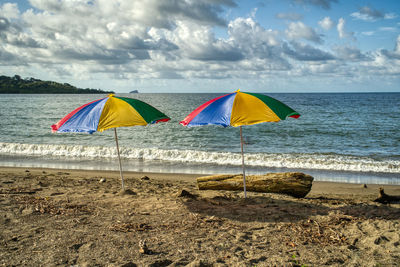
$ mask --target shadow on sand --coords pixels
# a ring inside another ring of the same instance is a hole
[[[392,206],[377,204],[370,201],[363,203],[341,199],[329,198],[309,198],[299,199],[272,194],[258,195],[244,199],[234,194],[206,197],[195,195],[182,197],[186,200],[182,201],[191,212],[207,216],[213,216],[243,222],[294,222],[303,220],[317,215],[324,216],[332,213],[338,216],[349,216],[353,219],[367,219],[380,218],[388,220],[400,220],[400,209]]]

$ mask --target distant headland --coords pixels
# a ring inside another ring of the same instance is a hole
[[[98,94],[115,93],[112,91],[104,91],[99,89],[95,89],[85,88],[87,89],[78,88],[67,83],[59,83],[52,81],[44,81],[33,78],[29,78],[23,79],[18,75],[13,76],[15,77],[0,76],[0,94]]]
[[[139,91],[137,90],[133,90],[129,92],[132,94],[135,93],[139,93]]]

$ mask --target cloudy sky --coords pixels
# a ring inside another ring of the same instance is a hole
[[[17,74],[24,78],[29,77],[69,83],[82,88],[98,88],[123,93],[136,89],[143,93],[158,92],[229,92],[239,88],[245,91],[266,92],[400,92],[400,1],[396,0],[263,0],[39,0],[0,0],[0,74],[10,76]]]

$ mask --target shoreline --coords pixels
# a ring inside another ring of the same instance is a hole
[[[269,172],[304,172],[314,177],[318,181],[342,182],[347,183],[387,184],[400,185],[399,161],[380,158],[374,159],[366,157],[335,154],[331,156],[320,154],[290,154],[280,153],[276,154],[262,153],[248,153],[249,161],[246,160],[246,174],[263,174]],[[115,154],[115,148],[96,144],[89,146],[82,145],[77,142],[77,144],[68,144],[64,146],[59,144],[34,144],[0,143],[3,153],[0,157],[1,166],[18,167],[56,168],[67,169],[110,170],[118,170],[118,160]],[[122,149],[121,160],[124,171],[135,171],[169,173],[207,174],[238,173],[242,172],[240,155],[234,152],[224,152],[193,150],[188,149],[178,150],[143,148],[135,148],[128,145]],[[106,139],[105,134],[97,136]]]
[[[243,192],[225,191],[201,191],[196,188],[196,177],[205,175],[138,172],[124,172],[126,191],[121,191],[120,171],[98,171],[34,168],[0,167],[0,265],[11,266],[221,266],[397,266],[400,261],[400,203],[386,205],[374,202],[378,195],[379,185],[369,185],[327,182],[314,182],[310,194],[300,199],[278,194],[248,192],[248,199],[243,199]],[[400,195],[400,185],[383,185],[387,194]]]
[[[342,182],[320,181],[314,181],[310,193],[307,195],[314,194],[332,194],[345,195],[349,194],[368,195],[376,194],[378,198],[379,188],[384,188],[385,192],[389,194],[396,193],[397,191],[400,196],[400,185],[376,184],[365,184],[367,188],[364,187],[364,183],[350,183]],[[74,169],[52,168],[28,167],[6,167],[0,166],[0,172],[14,172],[23,173],[28,170],[33,173],[38,174],[44,171],[54,173],[67,172],[74,176],[79,176],[87,178],[92,177],[107,177],[115,179],[120,179],[120,175],[119,171],[109,170],[96,170]],[[182,173],[152,172],[130,171],[124,171],[123,173],[124,179],[134,178],[138,179],[144,176],[147,176],[157,180],[182,181],[195,184],[197,177],[207,176],[212,174],[194,174]]]

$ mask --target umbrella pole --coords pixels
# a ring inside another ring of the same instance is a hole
[[[118,141],[117,131],[116,128],[114,128],[115,138],[117,150],[118,158],[119,162],[120,174],[122,186],[122,190],[126,189],[124,187],[124,180],[123,176],[122,167],[120,156],[119,146]]]
[[[247,197],[246,190],[246,178],[245,173],[244,156],[244,145],[242,133],[242,126],[240,126],[240,135],[241,147],[242,161],[243,177],[244,194],[245,199]]]

